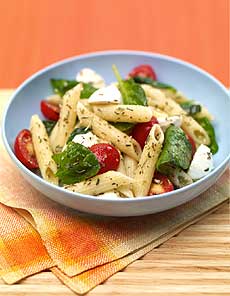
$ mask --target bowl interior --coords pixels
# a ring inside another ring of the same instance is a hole
[[[21,86],[14,95],[5,116],[4,125],[4,130],[7,141],[12,149],[15,137],[21,129],[29,127],[30,119],[32,115],[36,113],[42,116],[40,112],[40,101],[52,92],[49,80],[53,78],[75,79],[77,72],[84,67],[88,67],[94,69],[103,76],[107,83],[116,81],[111,68],[112,64],[116,64],[122,76],[126,77],[130,70],[134,67],[140,64],[149,64],[153,66],[157,74],[158,80],[172,85],[183,92],[190,98],[198,100],[207,107],[210,112],[214,115],[215,119],[214,123],[219,147],[219,151],[214,157],[215,167],[220,165],[228,155],[229,149],[228,129],[230,120],[229,115],[230,106],[227,92],[219,82],[208,74],[194,66],[179,60],[159,55],[140,52],[109,52],[105,53],[100,53],[85,55],[67,60],[53,65],[45,69],[34,75]]]

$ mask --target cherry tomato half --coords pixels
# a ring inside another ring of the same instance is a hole
[[[101,144],[96,144],[92,145],[89,149],[94,153],[97,158],[99,162],[101,167],[99,172],[98,174],[104,173],[110,170],[117,170],[120,160],[120,155],[117,149],[113,146],[109,144],[103,143],[99,143]]]
[[[153,125],[158,123],[157,119],[155,117],[151,117],[153,118],[148,122],[143,123],[139,123],[135,125],[132,131],[132,136],[140,145],[142,149],[143,149],[146,140]]]
[[[156,195],[161,194],[175,190],[174,189],[174,187],[170,180],[169,181],[168,177],[158,172],[155,172],[151,187],[150,188],[149,195]]]
[[[42,100],[40,104],[41,111],[46,118],[50,120],[57,121],[59,118],[60,110],[59,106],[55,105],[50,103],[45,100]]]
[[[141,65],[134,68],[129,74],[130,78],[131,77],[139,76],[152,78],[153,80],[157,80],[155,71],[153,69],[150,65],[144,65],[146,64],[142,65]]]
[[[190,143],[192,147],[192,155],[194,155],[196,151],[196,146],[195,142],[191,136],[187,133],[185,131],[185,134]]]
[[[17,136],[14,144],[14,148],[16,157],[24,164],[27,168],[32,169],[38,168],[38,164],[36,158],[32,141],[32,137],[30,131],[26,129],[23,129]]]

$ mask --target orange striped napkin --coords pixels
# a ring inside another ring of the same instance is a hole
[[[192,223],[224,201],[228,199],[228,188],[229,172],[225,173],[213,187],[196,199],[186,204],[163,213],[141,217],[127,218],[114,218],[94,216],[80,213],[57,204],[35,190],[23,179],[13,165],[1,156],[0,161],[0,200],[2,204],[0,208],[0,261],[1,275],[7,283],[13,283],[24,277],[52,266],[51,270],[56,276],[77,293],[85,293],[101,282],[133,261],[137,259],[185,227]],[[34,221],[34,227],[23,218],[29,219],[26,213],[30,213]],[[27,210],[27,212],[20,212],[21,216],[10,208]],[[31,252],[31,248],[37,251]],[[20,252],[14,252],[20,248]]]

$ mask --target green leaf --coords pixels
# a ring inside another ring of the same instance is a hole
[[[90,130],[89,128],[85,127],[78,127],[80,128],[75,128],[70,135],[67,141],[67,145],[70,141],[72,141],[75,136],[79,134],[85,134],[89,132]]]
[[[52,156],[57,165],[58,169],[56,175],[60,180],[64,184],[72,184],[83,181],[86,179],[96,175],[100,169],[100,165],[96,157],[89,149],[82,145],[74,142],[69,142],[65,150],[58,154]]]
[[[182,129],[171,124],[167,129],[165,133],[165,138],[162,151],[161,152],[156,165],[158,171],[163,174],[170,175],[175,168],[180,168],[184,170],[188,169],[192,158],[192,149],[191,145]]]
[[[130,133],[135,124],[126,122],[117,122],[115,123],[111,123],[113,126],[121,131],[126,133]]]
[[[132,79],[124,80],[123,81],[120,75],[116,66],[114,65],[113,64],[112,68],[116,77],[118,81],[119,89],[122,95],[123,101],[124,104],[131,105],[140,105],[147,106],[147,101],[144,90],[142,88],[139,84],[135,83],[136,82]]]
[[[52,130],[53,130],[54,127],[56,123],[56,121],[46,120],[44,120],[43,123],[46,129],[48,135],[50,135]]]
[[[196,104],[192,101],[185,101],[187,102],[180,103],[180,106],[186,111],[188,115],[192,115],[191,116],[196,114],[200,112],[201,112],[202,107],[200,106],[202,105]]]
[[[78,84],[78,82],[74,80],[56,79],[52,79],[50,80],[54,93],[58,94],[62,97],[66,92],[74,87]]]
[[[81,92],[80,98],[84,98],[86,99],[90,97],[97,89],[98,88],[93,87],[91,84],[87,83],[83,83],[83,90]]]
[[[195,118],[198,123],[202,126],[207,133],[209,137],[211,142],[209,146],[212,153],[213,154],[217,153],[217,152],[219,148],[216,140],[215,131],[213,126],[209,120],[208,118],[204,117],[200,118]]]
[[[176,88],[175,88],[172,86],[158,81],[154,80],[153,79],[148,77],[137,76],[133,78],[136,83],[143,84],[147,84],[152,86],[156,88],[163,89],[167,89],[173,92],[174,93],[178,92],[177,91]]]
[[[74,80],[56,79],[51,79],[50,81],[53,89],[54,93],[59,94],[62,98],[66,92],[76,86],[79,82]],[[89,98],[91,95],[93,93],[98,89],[94,87],[89,83],[83,83],[83,89],[81,92],[81,98]]]

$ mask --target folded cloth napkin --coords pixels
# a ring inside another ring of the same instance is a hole
[[[50,200],[30,186],[21,176],[10,161],[0,156],[0,200],[2,204],[0,210],[0,263],[1,275],[7,283],[13,283],[26,276],[50,267],[53,273],[69,287],[78,293],[85,293],[110,276],[145,254],[190,224],[193,223],[203,215],[214,209],[220,204],[228,199],[228,189],[229,171],[225,173],[214,186],[194,200],[186,204],[162,213],[140,217],[122,218],[114,218],[95,216],[82,213],[66,208]],[[20,216],[10,208],[23,209]],[[35,251],[27,256],[32,247]],[[33,227],[26,220],[30,221],[35,226]],[[15,252],[19,247],[21,252]]]

